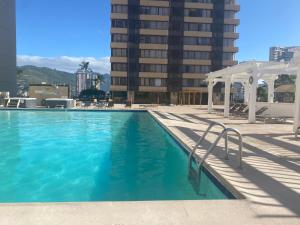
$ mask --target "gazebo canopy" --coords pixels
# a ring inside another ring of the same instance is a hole
[[[213,87],[216,83],[221,82],[225,82],[225,99],[224,116],[227,117],[229,116],[230,99],[230,89],[231,83],[238,82],[242,83],[245,88],[245,99],[249,106],[249,115],[248,119],[250,123],[256,123],[256,104],[257,90],[258,80],[264,80],[268,85],[268,101],[273,103],[274,93],[274,83],[280,74],[297,75],[296,87],[295,116],[295,130],[300,126],[300,48],[294,49],[294,53],[295,52],[293,60],[290,63],[278,62],[249,61],[240,63],[240,64],[207,74],[208,88],[209,95],[208,100],[209,100],[208,107],[209,113],[213,112],[212,111],[212,97]]]

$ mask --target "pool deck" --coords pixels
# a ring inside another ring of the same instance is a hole
[[[300,139],[295,139],[292,133],[292,125],[286,124],[266,124],[262,123],[248,124],[247,120],[233,118],[227,119],[215,114],[207,114],[207,109],[200,107],[174,106],[169,107],[158,106],[160,107],[148,107],[153,115],[187,148],[191,148],[205,131],[210,121],[223,122],[226,126],[239,129],[243,135],[244,147],[243,169],[238,169],[236,157],[237,149],[236,144],[230,142],[230,160],[224,160],[223,142],[207,160],[208,166],[219,175],[229,189],[237,190],[246,199],[234,200],[204,201],[167,201],[145,202],[102,202],[80,203],[22,204],[0,204],[0,225],[10,224],[17,225],[21,224],[64,225],[70,224],[74,225],[107,224],[144,224],[187,224],[240,224],[300,224]],[[199,149],[197,154],[202,155],[221,129],[214,128],[203,143],[203,149]]]

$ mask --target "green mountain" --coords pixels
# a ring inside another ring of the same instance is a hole
[[[18,73],[17,77],[18,81],[18,84],[19,92],[25,92],[28,90],[29,84],[40,84],[44,82],[48,84],[67,84],[71,86],[72,92],[75,91],[76,85],[76,78],[74,74],[66,72],[48,68],[44,67],[40,67],[32,66],[28,65],[30,66],[23,66],[17,67]]]

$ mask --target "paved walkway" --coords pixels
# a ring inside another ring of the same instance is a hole
[[[199,107],[191,107],[178,106],[174,107],[159,107],[153,110],[153,115],[157,118],[178,138],[188,147],[192,148],[196,142],[206,130],[210,121],[217,121],[223,123],[228,127],[236,128],[242,132],[244,144],[243,165],[243,170],[238,169],[236,156],[238,151],[237,142],[233,137],[230,144],[230,160],[224,160],[224,142],[221,142],[213,155],[208,158],[207,163],[214,170],[224,178],[227,183],[244,195],[249,202],[251,208],[258,218],[265,219],[273,219],[282,224],[300,224],[300,139],[296,140],[292,132],[292,125],[282,124],[248,124],[247,120],[230,118],[226,119],[222,116],[214,114],[207,114],[207,110]],[[220,128],[214,128],[203,144],[203,148],[198,151],[199,156],[204,154],[210,145],[216,138]]]

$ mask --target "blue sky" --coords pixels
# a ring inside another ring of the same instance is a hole
[[[17,43],[18,65],[31,64],[39,66],[47,66],[70,71],[75,70],[79,62],[87,57],[96,71],[108,72],[109,68],[110,42],[110,0],[88,0],[84,1],[74,0],[16,0],[17,4]],[[299,11],[300,7],[300,0],[237,0],[241,6],[241,11],[238,16],[242,22],[238,29],[240,37],[236,45],[241,49],[236,58],[240,61],[252,59],[263,60],[268,60],[268,48],[273,45],[285,46],[296,45],[300,45],[300,15]]]

